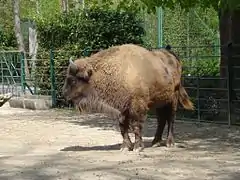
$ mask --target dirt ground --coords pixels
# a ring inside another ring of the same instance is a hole
[[[57,110],[43,111],[35,111],[9,108],[7,104],[0,109],[0,180],[89,180],[166,180],[240,180],[240,127],[229,127],[221,125],[203,124],[177,122],[175,126],[176,128],[176,147],[171,148],[163,147],[153,148],[149,146],[156,129],[156,119],[150,119],[146,122],[144,130],[144,139],[146,147],[142,153],[138,154],[131,152],[124,153],[119,151],[119,145],[122,141],[117,124],[113,121],[101,115],[81,115],[68,111]]]

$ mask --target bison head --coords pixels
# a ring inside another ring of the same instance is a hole
[[[85,96],[90,85],[89,86],[89,81],[92,75],[93,71],[91,66],[87,61],[82,59],[77,59],[74,63],[70,57],[69,64],[69,66],[67,71],[67,75],[63,86],[63,96],[68,100],[73,100],[73,102],[76,98],[83,97]]]
[[[70,100],[74,102],[75,105],[77,105],[80,112],[84,111],[85,112],[94,112],[105,113],[109,115],[115,119],[117,119],[122,123],[124,119],[124,118],[119,110],[111,106],[102,99],[98,94],[94,86],[92,86],[92,81],[89,80],[94,77],[92,77],[93,73],[93,69],[91,65],[86,60],[80,59],[79,59],[74,62],[70,59],[66,78],[63,87],[63,96],[64,96],[66,100]]]

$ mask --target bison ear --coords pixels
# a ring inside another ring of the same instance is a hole
[[[89,81],[93,73],[92,69],[90,69],[86,71],[85,72],[83,76],[84,77],[79,77],[86,82],[90,82]]]
[[[78,73],[78,68],[76,64],[72,61],[72,56],[69,61],[69,68],[70,72],[72,75],[76,75],[77,71]]]

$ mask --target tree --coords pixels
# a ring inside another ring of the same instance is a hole
[[[29,70],[27,60],[26,53],[23,40],[23,36],[21,30],[20,14],[19,9],[19,0],[12,0],[13,6],[14,23],[14,27],[16,39],[17,39],[18,47],[21,52],[23,52],[24,56],[25,69],[25,73],[26,77],[29,77]]]
[[[68,0],[61,0],[61,8],[63,12],[68,12],[69,7],[68,6]]]

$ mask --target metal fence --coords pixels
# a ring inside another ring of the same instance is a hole
[[[22,81],[21,70],[21,63],[23,58],[22,53],[21,53],[17,51],[1,51],[0,54],[0,69],[1,67],[0,76],[1,76],[0,83],[0,92],[1,94],[10,92],[16,96],[20,96],[23,91]]]
[[[172,47],[172,50],[178,54],[183,63],[183,73],[182,80],[183,84],[195,105],[195,111],[188,111],[184,110],[180,107],[177,114],[177,119],[188,121],[205,122],[210,122],[234,125],[240,125],[239,88],[238,81],[240,78],[240,72],[237,70],[240,66],[237,65],[237,61],[240,57],[238,53],[240,46],[232,45],[220,47],[213,46],[184,47]],[[24,69],[25,68],[23,55],[19,52],[0,52],[1,72],[1,85],[2,93],[6,92],[6,86],[17,96],[28,93],[38,95],[48,95],[52,96],[53,107],[62,108],[72,106],[63,99],[61,91],[65,76],[69,58],[70,56],[79,57],[89,56],[93,51],[86,49],[85,50],[76,52],[56,51],[39,52],[36,59],[27,58],[30,71],[30,75],[26,76]],[[222,48],[222,54],[220,55],[216,54],[216,48]]]

